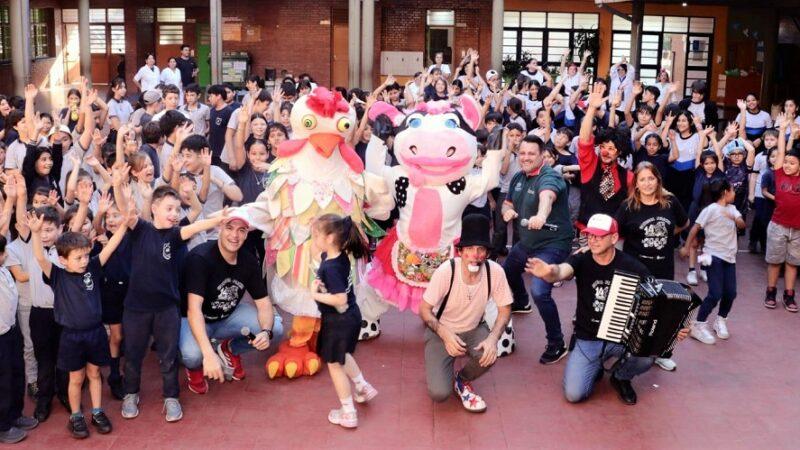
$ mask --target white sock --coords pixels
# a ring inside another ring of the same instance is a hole
[[[360,373],[356,376],[351,378],[352,382],[354,383],[356,388],[359,390],[366,386],[367,382],[363,376],[363,373]]]
[[[353,400],[352,396],[349,396],[343,399],[339,398],[342,405],[342,408],[343,412],[348,413],[353,413],[356,411]]]

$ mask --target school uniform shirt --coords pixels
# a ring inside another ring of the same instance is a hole
[[[745,111],[745,131],[748,139],[752,140],[761,138],[763,134],[768,128],[772,128],[773,124],[772,120],[769,114],[762,110],[760,110],[754,114],[749,111]],[[734,122],[739,123],[741,117],[741,113],[738,113]]]
[[[735,263],[737,250],[737,230],[735,221],[726,215],[736,218],[743,217],[733,204],[722,206],[717,203],[712,203],[703,209],[697,218],[696,223],[703,228],[705,240],[703,249],[704,253],[708,253],[729,263]]]
[[[438,67],[441,71],[443,76],[447,78],[451,75],[451,70],[449,65],[447,64],[440,64],[442,65]],[[436,64],[431,64],[428,68],[427,72],[430,73],[435,68],[437,68]]]
[[[759,153],[755,158],[753,166],[752,171],[758,175],[755,177],[754,190],[754,196],[757,198],[764,198],[762,192],[761,193],[762,179],[763,175],[770,169],[766,153]]]
[[[138,312],[160,312],[172,307],[177,307],[180,301],[178,255],[182,248],[186,247],[186,243],[181,237],[179,227],[158,229],[150,222],[139,219],[135,228],[129,231],[131,238],[132,251],[130,285],[124,303],[125,309]]]
[[[642,162],[648,162],[654,165],[663,179],[668,176],[670,163],[668,154],[662,153],[657,153],[654,155],[650,155],[645,148],[641,148],[633,154],[632,162],[633,161],[632,167],[637,167]]]
[[[133,113],[133,109],[131,105],[127,100],[123,99],[119,101],[113,98],[108,101],[108,115],[109,119],[112,117],[117,117],[121,124],[125,124],[129,121],[131,116]]]
[[[228,120],[227,125],[227,129],[232,129],[235,135],[238,128],[239,115],[241,108],[241,106],[236,107],[235,110],[231,105],[232,112]],[[225,163],[230,165],[233,161],[234,155],[233,156],[234,149],[225,142],[220,159]],[[232,146],[236,143],[231,142]]]
[[[514,177],[520,170],[520,166],[518,161],[518,157],[517,153],[511,152],[510,157],[508,169],[505,174],[500,174],[499,181],[500,192],[507,194],[509,190],[509,186],[511,181]]]
[[[29,275],[28,288],[32,306],[40,308],[53,308],[54,302],[52,289],[44,282],[42,271],[34,255],[32,241],[29,236],[28,242],[20,240],[20,244],[14,250],[8,253],[5,265],[7,267],[18,265],[25,272]],[[45,256],[55,265],[60,265],[55,245],[45,249]]]
[[[195,108],[191,108],[185,104],[179,107],[178,109],[188,115],[193,124],[193,133],[200,135],[205,136],[208,131],[208,123],[210,119],[210,109],[206,104],[198,102]]]
[[[191,251],[188,256],[185,269],[187,289],[189,293],[197,295],[203,298],[202,311],[206,322],[214,322],[222,320],[230,316],[234,311],[247,291],[253,299],[262,299],[267,297],[267,287],[261,276],[260,264],[255,256],[246,251],[238,251],[236,264],[229,264],[222,255],[219,249],[218,241],[214,240],[200,245]]]
[[[636,274],[643,278],[650,274],[646,267],[633,257],[623,252],[615,250],[614,258],[608,265],[600,265],[594,259],[590,251],[581,252],[571,255],[566,262],[573,268],[577,289],[577,300],[574,330],[577,338],[584,340],[597,340],[596,336],[606,303],[612,280],[615,270]]]
[[[236,184],[241,190],[243,194],[243,198],[240,203],[244,204],[254,202],[261,193],[265,190],[267,180],[269,176],[268,172],[259,172],[255,171],[249,160],[245,160],[245,162],[241,169],[234,174]],[[271,153],[268,157],[268,162],[272,162],[275,158]]]
[[[165,85],[171,84],[175,86],[180,90],[182,96],[182,88],[183,88],[180,70],[176,67],[174,70],[167,67],[161,71],[159,78],[161,82]]]
[[[160,69],[154,65],[151,67],[144,65],[138,70],[133,79],[141,84],[141,91],[145,92],[156,88],[159,83],[160,77]]]
[[[102,312],[100,288],[102,280],[102,266],[98,256],[90,258],[86,271],[82,273],[73,273],[56,266],[52,267],[50,277],[43,276],[46,283],[52,288],[55,298],[54,318],[57,323],[70,330],[86,330],[94,328],[102,324]]]
[[[21,171],[26,154],[28,146],[18,139],[14,139],[6,148],[6,157],[4,165],[5,169],[12,169]],[[35,146],[50,147],[50,144],[46,138],[40,136]]]
[[[440,265],[433,274],[430,282],[423,294],[423,300],[430,305],[437,311],[450,287],[450,279],[453,278],[452,288],[446,305],[441,317],[440,322],[456,333],[462,333],[475,329],[482,320],[486,310],[486,306],[490,299],[496,303],[498,307],[510,305],[513,299],[503,268],[494,261],[488,261],[492,284],[490,288],[487,284],[486,266],[482,265],[480,278],[476,285],[467,285],[462,278],[462,259],[457,257],[455,261],[455,275],[451,269],[451,265],[448,261]]]
[[[0,336],[9,331],[16,324],[16,317],[18,302],[18,292],[13,278],[7,267],[0,267]]]
[[[220,111],[215,108],[211,108],[209,115],[210,119],[208,140],[210,149],[214,157],[221,158],[222,153],[225,145],[225,135],[232,112],[229,106],[225,106]]]
[[[225,197],[224,193],[217,185],[212,182],[209,187],[205,203],[203,205],[202,213],[204,217],[211,217],[212,214],[223,209],[223,204]],[[234,180],[222,169],[218,166],[210,165],[211,174],[211,178],[215,178],[222,181],[223,185],[227,186],[235,184]],[[203,176],[195,174],[198,192],[203,188]],[[209,239],[216,239],[219,233],[215,228],[207,232]]]
[[[775,201],[776,207],[771,220],[787,228],[800,229],[800,202],[800,176],[796,175],[792,176],[787,175],[782,167],[773,171],[775,190]]]
[[[623,252],[635,257],[647,267],[653,275],[659,278],[671,278],[670,273],[674,274],[674,250],[678,243],[675,233],[675,229],[686,224],[688,220],[688,215],[677,199],[670,194],[667,198],[669,206],[662,208],[659,204],[651,205],[642,204],[639,210],[634,210],[628,207],[627,203],[623,203],[616,215],[620,237],[624,239]]]
[[[526,76],[530,81],[537,81],[540,85],[544,85],[544,76],[541,69],[536,70],[536,72],[532,73],[525,69],[518,74]]]
[[[692,133],[688,138],[684,138],[678,134],[676,135],[675,144],[677,145],[678,155],[678,159],[671,164],[673,168],[678,171],[687,171],[695,168],[697,149],[700,143],[700,137],[698,133]]]
[[[324,284],[324,292],[331,294],[335,294],[346,293],[348,308],[355,306],[356,302],[354,290],[354,283],[350,260],[346,253],[342,252],[336,257],[328,260],[326,252],[321,255],[322,260],[316,274],[318,279]],[[330,305],[316,302],[319,310],[322,315],[329,314],[338,314],[336,308]]]
[[[570,217],[568,203],[568,192],[566,184],[562,176],[551,167],[544,165],[535,173],[528,174],[521,171],[516,174],[510,182],[508,195],[506,201],[511,202],[519,217],[515,221],[515,225],[519,226],[520,242],[530,249],[551,248],[556,248],[569,251],[574,233]],[[546,190],[552,191],[557,196],[552,205],[550,215],[546,218],[547,223],[557,225],[557,231],[544,229],[538,230],[531,230],[518,224],[522,218],[529,218],[537,214],[539,202],[539,194]]]
[[[26,244],[19,238],[17,238],[6,246],[7,255],[3,267],[9,268],[15,265],[19,265],[20,256],[24,250],[22,247]],[[15,283],[18,294],[18,305],[30,308],[32,305],[32,300],[30,291],[29,282],[21,282],[16,279]]]
[[[151,120],[149,121],[154,122],[159,122],[160,120],[169,110],[165,109],[164,109],[152,116]],[[174,110],[177,111],[181,113],[186,119],[190,119],[190,117],[186,112],[181,110],[179,108]],[[194,133],[192,134],[196,134],[198,133]]]

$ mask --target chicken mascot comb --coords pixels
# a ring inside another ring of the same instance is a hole
[[[382,235],[381,231],[367,215],[380,219],[387,218],[393,206],[388,189],[382,179],[364,172],[364,164],[346,141],[355,122],[355,113],[339,93],[318,86],[308,95],[300,98],[293,107],[290,118],[292,138],[278,146],[278,158],[270,165],[265,189],[255,202],[241,207],[253,226],[265,232],[266,253],[265,271],[270,282],[271,298],[278,307],[294,316],[288,340],[281,343],[278,352],[266,362],[266,370],[270,378],[285,376],[289,378],[315,374],[322,366],[315,352],[316,334],[319,330],[319,311],[311,296],[310,289],[320,257],[312,250],[311,225],[315,218],[324,214],[348,215],[368,235]]]
[[[481,125],[481,107],[470,95],[462,95],[457,106],[445,101],[428,102],[418,105],[415,111],[405,115],[390,105],[379,101],[368,112],[372,120],[383,114],[399,129],[393,141],[393,151],[400,165],[390,166],[385,165],[387,146],[374,134],[366,150],[366,171],[384,179],[390,188],[399,211],[399,220],[378,245],[364,283],[359,286],[359,304],[365,321],[361,334],[362,339],[374,338],[379,332],[379,317],[386,309],[386,303],[418,313],[422,295],[436,269],[454,255],[454,243],[460,235],[462,213],[468,205],[497,186],[503,151],[489,151],[482,163],[482,171],[473,171],[478,154],[478,145],[475,132]]]

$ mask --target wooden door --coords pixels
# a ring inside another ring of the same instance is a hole
[[[65,49],[64,64],[65,66],[64,71],[66,75],[66,84],[78,83],[80,80],[80,56],[79,33],[79,29],[78,24],[64,24],[64,34],[66,43],[64,47]]]
[[[169,58],[180,56],[180,48],[183,42],[184,34],[184,28],[182,24],[159,24],[157,28],[156,47],[156,65],[161,69],[167,67]]]
[[[331,65],[332,69],[331,78],[331,85],[349,87],[349,51],[348,28],[348,24],[337,24],[333,26],[332,47],[332,60]]]

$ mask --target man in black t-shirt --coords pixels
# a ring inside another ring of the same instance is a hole
[[[226,104],[227,93],[223,85],[212,85],[207,91],[210,107],[209,131],[208,140],[210,149],[212,153],[212,164],[223,168],[227,166],[222,164],[221,155],[225,145],[225,136],[230,118],[232,114],[232,109]]]
[[[181,78],[182,86],[185,87],[195,82],[198,71],[198,66],[196,60],[190,56],[190,46],[184,43],[181,47],[181,53],[180,57],[176,59],[177,67],[181,74]]]
[[[221,381],[225,379],[220,360],[233,372],[233,380],[241,380],[246,376],[239,357],[242,353],[253,350],[266,350],[274,336],[282,333],[281,318],[275,315],[267,291],[267,287],[261,275],[260,265],[254,255],[247,251],[239,251],[246,240],[249,230],[248,220],[244,213],[234,212],[220,228],[219,240],[206,242],[194,248],[188,255],[185,272],[188,295],[187,317],[181,319],[180,348],[183,363],[187,368],[188,387],[193,393],[204,394],[209,388],[204,376]],[[241,302],[246,290],[254,300],[255,305]],[[216,347],[210,342],[212,338],[220,342]]]
[[[526,271],[551,282],[576,278],[577,290],[577,303],[575,325],[575,348],[570,352],[565,369],[563,384],[565,398],[572,403],[580,402],[591,395],[595,382],[602,377],[603,364],[608,358],[622,358],[626,348],[622,345],[600,340],[596,337],[615,270],[619,270],[636,274],[642,277],[650,275],[645,266],[633,257],[614,249],[619,236],[617,222],[606,214],[595,214],[589,219],[583,233],[587,234],[590,251],[575,253],[563,264],[548,264],[536,258],[529,259]],[[611,384],[625,404],[636,404],[637,398],[630,382],[632,378],[649,370],[653,363],[653,358],[627,356],[611,370]],[[687,328],[679,333],[679,339],[683,339],[689,333]]]

